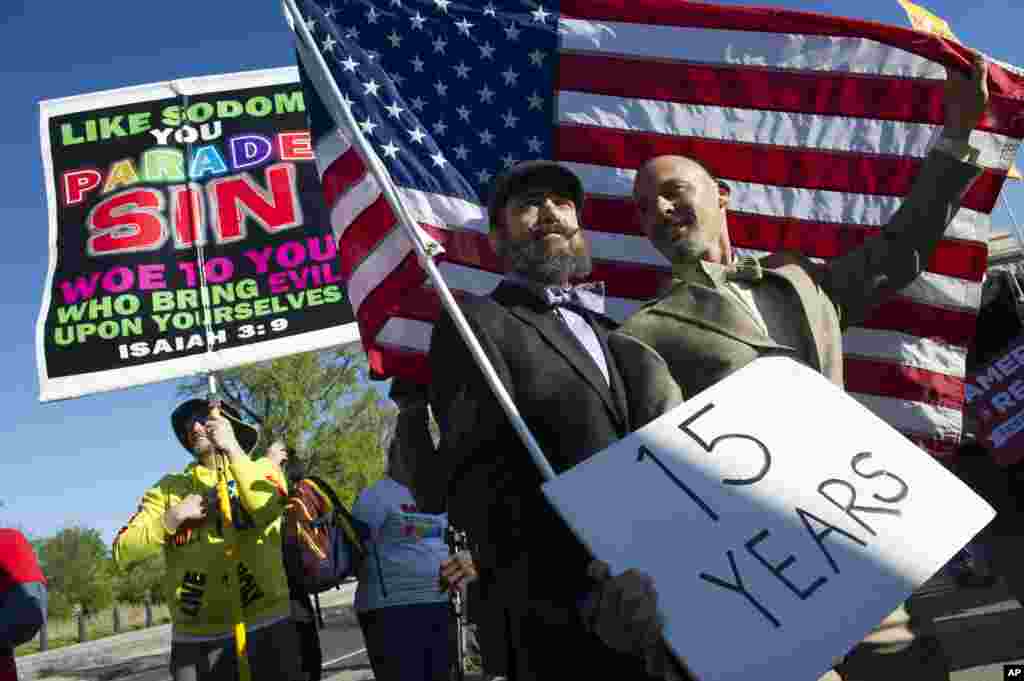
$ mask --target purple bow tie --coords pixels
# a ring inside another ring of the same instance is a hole
[[[605,283],[600,282],[590,282],[566,288],[551,286],[545,288],[544,293],[547,303],[552,306],[584,309],[599,314],[605,314]]]

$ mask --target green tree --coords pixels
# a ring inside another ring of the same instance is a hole
[[[395,409],[369,381],[367,363],[361,351],[334,349],[298,354],[228,370],[219,375],[219,387],[224,397],[260,426],[261,434],[258,450],[263,450],[276,439],[298,451],[310,474],[322,476],[333,484],[346,503],[351,503],[360,490],[383,476],[383,455],[381,443],[393,429]],[[205,376],[182,380],[178,391],[184,396],[204,396],[208,393]]]
[[[40,547],[40,562],[48,582],[49,600],[49,614],[55,617],[68,617],[75,605],[81,605],[87,612],[94,613],[110,606],[113,601],[113,575],[109,553],[99,531],[95,529],[75,526],[63,529],[54,536],[43,540]]]
[[[148,558],[136,562],[125,568],[118,569],[116,565],[111,564],[115,571],[114,588],[114,598],[118,601],[137,606],[142,605],[145,609],[145,627],[153,626],[153,605],[167,601],[163,587],[163,580],[166,568],[164,554],[161,552]]]
[[[165,596],[163,592],[163,579],[166,569],[164,556],[161,552],[157,554],[116,571],[116,576],[114,582],[114,596],[117,601],[137,605],[147,603],[159,603],[165,601]]]
[[[371,430],[358,430],[352,432],[344,433],[321,432],[316,439],[310,442],[309,450],[315,453],[309,457],[316,465],[310,467],[310,473],[320,476],[332,484],[341,501],[350,508],[361,490],[367,487],[383,477],[385,468],[384,461],[384,453],[379,435]]]

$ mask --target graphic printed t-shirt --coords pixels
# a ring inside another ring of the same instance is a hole
[[[389,478],[385,478],[361,492],[353,508],[353,516],[367,525],[370,532],[366,559],[355,597],[355,608],[360,612],[393,606],[426,603],[447,602],[447,595],[438,588],[440,562],[448,556],[448,548],[444,541],[444,531],[447,526],[447,516],[419,513],[412,495],[406,487]]]

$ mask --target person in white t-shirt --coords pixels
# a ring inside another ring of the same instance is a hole
[[[355,605],[375,679],[379,681],[447,681],[452,659],[450,631],[453,622],[446,593],[439,588],[438,579],[441,564],[449,554],[443,535],[448,523],[446,514],[420,514],[410,489],[411,476],[403,455],[401,438],[395,438],[389,447],[386,477],[360,492],[353,509],[353,516],[368,527],[367,557],[360,572]]]

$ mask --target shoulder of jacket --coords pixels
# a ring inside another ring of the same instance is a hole
[[[365,502],[373,497],[378,496],[380,481],[378,481],[362,489],[358,494],[356,498],[357,502],[361,501]]]
[[[484,318],[497,314],[506,313],[506,308],[490,294],[486,295],[467,294],[460,299],[460,305],[465,312]]]
[[[8,541],[15,542],[26,541],[24,535],[19,530],[12,528],[0,528],[0,541]]]
[[[814,286],[821,287],[823,278],[827,273],[827,265],[816,263],[806,256],[796,251],[781,251],[759,260],[766,270],[772,270],[780,274],[787,274],[799,276],[794,270],[799,270],[809,281]]]
[[[12,528],[0,528],[0,547],[4,547],[0,554],[1,557],[23,558],[22,553],[27,549],[31,549],[31,546],[27,539],[19,530]]]
[[[192,478],[191,472],[187,470],[185,471],[166,474],[154,485],[149,489],[163,492],[169,490],[174,490],[183,487],[190,487]]]
[[[789,265],[797,265],[806,270],[814,271],[818,268],[808,257],[797,251],[791,250],[783,250],[758,258],[758,260],[764,268],[773,269]]]
[[[489,296],[485,296],[469,293],[460,293],[455,299],[463,315],[469,320],[477,323],[492,317],[494,309],[501,309],[500,305]],[[448,310],[442,306],[440,318],[448,327],[454,328],[454,320]]]
[[[655,297],[641,304],[639,308],[634,312],[634,316],[638,312],[647,311],[663,303],[669,297],[671,292],[669,291]]]
[[[644,318],[652,311],[660,307],[672,304],[673,295],[689,288],[683,282],[672,286],[655,297],[644,302],[625,320],[620,328],[627,329],[631,327],[631,322],[638,318]]]

